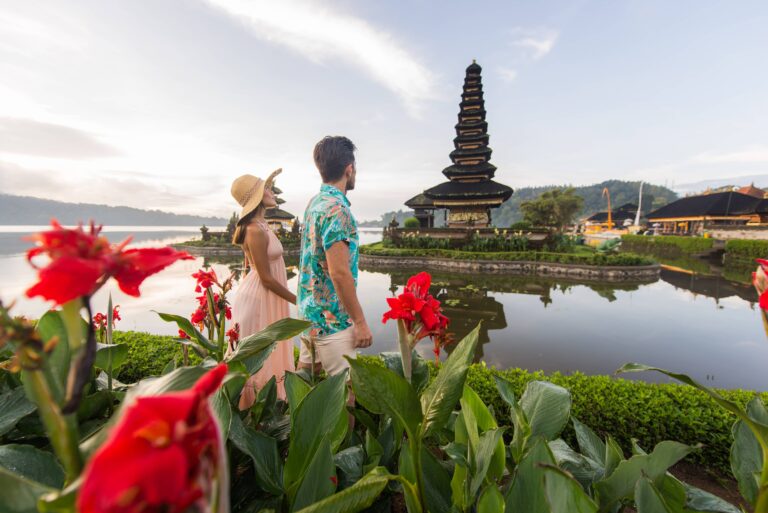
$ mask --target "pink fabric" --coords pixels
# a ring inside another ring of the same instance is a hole
[[[244,245],[243,247],[250,270],[240,283],[232,308],[233,321],[240,325],[240,340],[259,331],[278,320],[289,317],[289,303],[278,295],[263,286],[260,279],[248,247]],[[275,375],[277,382],[277,396],[285,400],[284,376],[286,371],[295,371],[293,340],[279,341],[274,350],[267,359],[261,369],[248,380],[242,392],[239,405],[241,409],[249,408],[253,403],[259,390]],[[283,257],[283,246],[270,228],[264,223],[259,224],[268,234],[268,242],[267,253],[271,275],[284,286],[287,286],[287,275]],[[247,229],[256,229],[254,225]]]

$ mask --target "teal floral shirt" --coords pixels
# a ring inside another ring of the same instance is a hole
[[[340,190],[324,183],[319,194],[310,200],[304,215],[297,297],[298,310],[300,317],[313,323],[307,334],[311,336],[327,336],[343,330],[351,326],[351,320],[340,302],[329,274],[326,259],[326,252],[335,242],[346,242],[349,247],[351,273],[357,286],[358,272],[358,247],[359,243],[357,224],[350,210],[350,202]]]

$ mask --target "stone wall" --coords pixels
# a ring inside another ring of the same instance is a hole
[[[461,260],[423,257],[408,257],[360,255],[360,266],[366,269],[373,269],[410,268],[422,270],[439,269],[459,272],[508,274],[509,275],[534,275],[572,278],[576,279],[602,281],[656,281],[661,273],[659,264],[644,266],[592,266],[543,262],[517,261]]]
[[[764,226],[757,226],[753,227],[745,226],[738,226],[740,227],[724,228],[707,228],[707,231],[712,238],[722,240],[740,239],[755,240],[768,240],[768,227]]]

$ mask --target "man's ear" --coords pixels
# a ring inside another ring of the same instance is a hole
[[[345,178],[349,179],[352,175],[354,171],[354,163],[350,163],[345,167],[344,174]]]

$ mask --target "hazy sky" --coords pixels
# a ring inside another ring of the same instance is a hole
[[[498,180],[513,187],[557,183],[590,184],[609,178],[642,179],[668,185],[768,172],[768,1],[750,1],[467,1],[125,0],[0,0],[0,192],[66,200],[163,209],[177,212],[226,215],[237,207],[228,192],[232,179],[245,172],[263,176],[279,166],[285,170],[278,181],[288,210],[299,215],[320,183],[310,155],[315,141],[327,134],[347,134],[358,146],[358,187],[350,195],[356,215],[363,220],[402,206],[404,200],[445,179],[440,172],[448,164],[465,67],[475,58],[482,66],[491,145]]]

